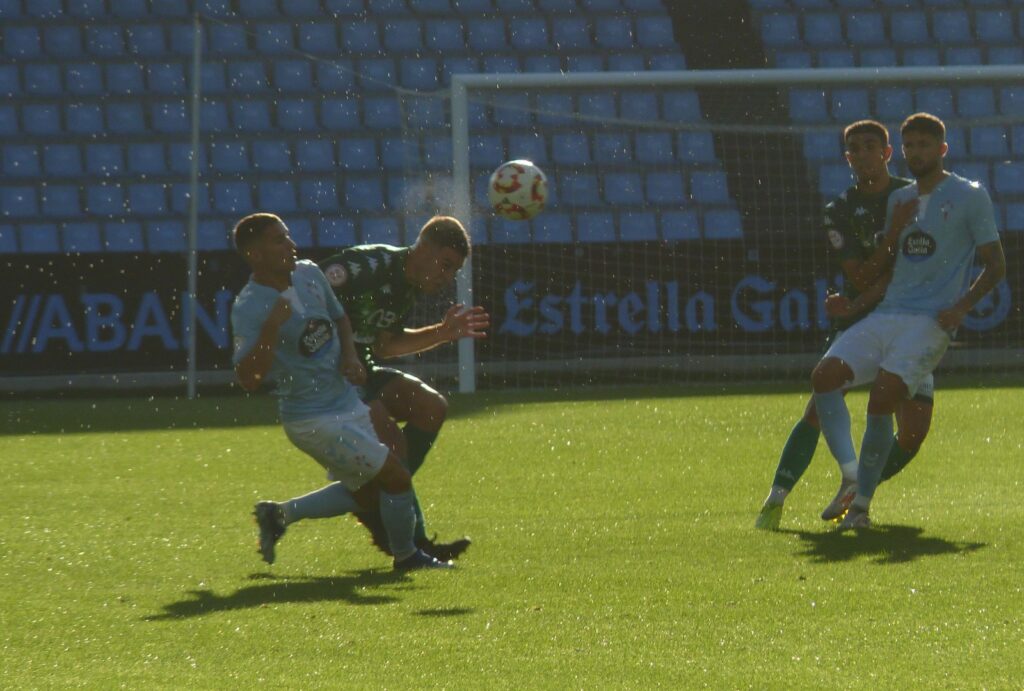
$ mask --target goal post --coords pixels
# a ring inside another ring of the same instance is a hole
[[[736,376],[777,379],[806,376],[830,330],[823,310],[824,294],[843,280],[832,268],[820,222],[822,206],[853,182],[839,146],[842,127],[860,118],[884,121],[895,141],[891,172],[906,175],[898,140],[898,121],[919,109],[936,113],[948,124],[950,151],[946,168],[982,182],[991,192],[1008,260],[1008,279],[971,314],[943,365],[985,373],[1023,369],[1024,323],[1019,309],[1024,228],[1024,166],[1013,159],[1024,153],[1024,65],[1001,66],[483,74],[454,74],[451,79],[452,211],[472,229],[475,251],[457,280],[459,302],[484,301],[492,310],[493,336],[478,345],[465,338],[458,348],[459,391],[474,391],[479,374],[490,385],[544,386],[581,381],[681,381]],[[495,166],[510,158],[533,158],[549,177],[550,207],[530,222],[506,222],[490,214],[481,181]]]

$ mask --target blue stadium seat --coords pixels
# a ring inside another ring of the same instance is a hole
[[[655,213],[650,211],[634,211],[621,212],[619,220],[619,232],[621,241],[653,241],[658,239],[657,219]]]
[[[813,90],[796,88],[789,91],[789,106],[790,118],[797,122],[823,122],[829,120],[825,104],[825,97],[824,92],[818,89]]]
[[[329,14],[342,17],[349,15],[361,15],[365,13],[366,9],[363,0],[324,0],[324,8]]]
[[[496,95],[493,101],[493,122],[497,125],[505,127],[527,127],[532,121],[532,116],[529,107],[529,95],[520,93],[513,94],[502,94]]]
[[[960,88],[957,94],[957,112],[963,117],[987,117],[996,115],[995,95],[992,87],[984,86],[977,86]]]
[[[101,239],[100,228],[98,224],[90,222],[71,222],[65,224],[62,230],[62,243],[63,251],[67,253],[97,253],[103,251],[103,244]]]
[[[345,182],[345,197],[347,209],[361,211],[383,211],[385,207],[383,188],[379,177],[375,176],[364,177],[360,176],[348,176]]]
[[[463,26],[460,20],[448,17],[441,19],[426,19],[424,25],[425,42],[427,49],[443,54],[462,53],[466,48],[466,41]]]
[[[642,122],[650,122],[659,120],[657,93],[652,92],[625,92],[620,99],[620,113],[622,118]]]
[[[424,164],[428,170],[436,170],[446,171],[451,169],[453,160],[452,145],[451,136],[445,136],[429,136],[424,138],[423,142]]]
[[[416,169],[422,166],[418,142],[399,137],[381,139],[379,143],[381,163],[385,169],[394,170]]]
[[[690,194],[696,204],[714,204],[727,203],[729,199],[727,180],[725,173],[720,171],[692,171],[690,175]]]
[[[127,38],[129,53],[145,57],[152,57],[161,56],[167,52],[167,46],[165,34],[161,25],[146,25],[140,24],[127,27]]]
[[[803,141],[804,157],[810,161],[815,162],[836,161],[842,153],[842,147],[838,136],[833,132],[808,131],[804,133]]]
[[[166,173],[166,159],[163,145],[159,143],[139,143],[128,145],[128,170],[132,173],[146,175],[158,175]]]
[[[317,244],[321,247],[339,248],[352,246],[358,243],[354,220],[346,218],[322,218],[318,220]]]
[[[407,102],[406,115],[409,125],[416,128],[425,129],[443,128],[447,123],[443,100],[428,95],[427,97],[411,99]]]
[[[572,220],[568,213],[545,212],[532,221],[532,237],[534,242],[541,243],[572,243]],[[526,225],[520,222],[510,222],[506,224],[517,229]],[[496,236],[495,242],[500,241]]]
[[[845,164],[832,163],[823,165],[819,168],[818,185],[820,194],[826,199],[831,199],[837,196],[843,192],[854,182],[850,168]]]
[[[988,64],[997,65],[1007,64],[1008,65],[1015,65],[1024,63],[1024,49],[1019,45],[1012,45],[1010,46],[993,46],[988,48]]]
[[[300,217],[298,218],[290,218],[288,222],[289,233],[296,245],[301,248],[310,248],[315,246],[312,222],[309,218]]]
[[[0,216],[7,218],[28,218],[37,217],[39,213],[35,187],[17,187],[5,186],[0,188]]]
[[[3,172],[5,176],[18,177],[34,177],[41,175],[41,170],[37,148],[33,145],[23,145],[12,144],[3,147]]]
[[[521,14],[523,15],[536,13],[536,9],[533,0],[494,0],[494,4],[498,14]]]
[[[998,10],[978,10],[975,14],[975,34],[979,42],[988,45],[1010,43],[1017,40],[1014,34],[1013,12],[1007,8]]]
[[[856,63],[853,50],[848,49],[835,49],[831,50],[821,50],[818,54],[818,67],[827,68],[840,68],[853,67]]]
[[[1010,149],[1006,129],[1001,126],[980,126],[970,129],[970,149],[972,157],[993,158],[999,158],[1004,159],[1009,157]]]
[[[107,251],[114,252],[142,252],[144,247],[141,223],[133,221],[123,221],[116,223],[107,223],[104,227],[104,246]]]
[[[700,240],[700,220],[695,210],[684,210],[666,211],[661,214],[660,225],[662,238],[667,241]]]
[[[490,169],[496,167],[505,159],[503,143],[501,137],[497,135],[470,135],[469,146],[470,165]]]
[[[602,203],[599,192],[600,188],[596,174],[582,173],[566,174],[561,175],[555,186],[558,190],[560,203],[576,207],[591,206],[600,206]]]
[[[660,163],[667,164],[673,162],[672,132],[649,132],[641,131],[636,134],[636,143],[635,154],[638,162],[647,164]]]
[[[286,131],[297,132],[313,131],[318,129],[314,104],[311,100],[301,99],[282,99],[277,102],[277,125]]]
[[[93,25],[85,27],[88,53],[101,57],[118,57],[124,54],[125,48],[121,27],[116,25]]]
[[[442,62],[442,68],[441,68],[443,84],[448,85],[452,74],[470,74],[480,72],[480,63],[479,59],[473,56],[459,56],[457,57],[445,57]]]
[[[369,171],[378,170],[380,166],[377,155],[376,140],[372,138],[344,138],[338,142],[338,165],[346,171]]]
[[[51,254],[60,252],[60,244],[58,228],[54,223],[32,223],[20,226],[21,249],[22,253],[40,253]]]
[[[980,65],[984,63],[981,46],[952,46],[945,49],[944,65]]]
[[[678,160],[685,163],[699,163],[708,164],[717,162],[717,157],[715,153],[713,137],[710,132],[703,131],[697,132],[687,132],[683,131],[677,136]]]
[[[43,163],[47,175],[53,177],[76,177],[82,175],[83,171],[81,152],[77,145],[63,144],[51,144],[43,147]]]
[[[566,165],[581,165],[587,163],[591,160],[587,138],[584,134],[571,133],[553,134],[551,141],[552,160],[557,164]]]
[[[168,26],[169,37],[168,46],[171,53],[181,57],[190,57],[193,53],[195,32],[192,24],[181,24],[175,23]],[[207,46],[206,35],[206,30],[202,36],[201,45],[204,53],[215,53],[214,48]],[[211,26],[208,24],[206,29],[211,30],[217,25]]]
[[[622,0],[622,4],[626,9],[641,12],[664,12],[665,7],[661,0]]]
[[[808,69],[814,67],[814,61],[810,52],[802,50],[787,50],[783,51],[776,51],[774,55],[773,67],[783,69]]]
[[[151,0],[151,5],[153,14],[159,17],[187,17],[190,12],[190,4],[188,0]]]
[[[353,21],[342,25],[342,48],[344,52],[357,54],[378,53],[382,49],[377,22],[372,21]]]
[[[115,0],[110,3],[112,14],[116,17],[127,19],[136,19],[144,17],[148,15],[148,9],[146,0]]]
[[[927,23],[927,16],[923,11],[917,11],[904,11],[894,12],[890,17],[890,34],[893,44],[897,46],[917,46],[932,43]]]
[[[44,28],[44,44],[46,52],[49,56],[65,59],[81,57],[83,51],[81,34],[78,26],[49,26]]]
[[[604,49],[629,49],[634,47],[634,39],[632,22],[628,16],[610,15],[612,16],[599,16],[594,21],[594,33],[596,47]]]
[[[191,187],[190,183],[177,183],[171,185],[171,208],[174,213],[183,216],[190,213],[191,201]],[[197,212],[204,215],[210,211],[210,193],[208,184],[199,182],[197,186]]]
[[[118,103],[107,103],[106,112],[107,127],[112,134],[140,134],[146,132],[145,120],[141,102],[126,102]]]
[[[228,214],[238,215],[252,213],[253,209],[251,189],[249,184],[244,182],[214,182],[213,187],[213,207],[216,211]]]
[[[851,88],[841,88],[832,90],[831,99],[831,112],[834,120],[849,122],[862,119],[870,113],[868,93],[867,89]]]
[[[190,131],[190,116],[186,108],[186,104],[179,101],[174,102],[152,103],[151,118],[153,129],[157,132],[167,134],[185,133]]]
[[[248,52],[248,36],[243,25],[225,25],[213,22],[208,24],[209,38],[209,52],[214,55],[241,55]],[[178,48],[185,49],[186,45],[181,45],[175,49],[179,52]],[[183,39],[185,35],[178,35]],[[187,45],[191,46],[191,40]]]
[[[310,22],[298,26],[298,41],[299,49],[305,52],[316,54],[333,55],[338,54],[338,47],[336,27],[333,23],[323,22]]]
[[[628,133],[612,132],[604,132],[594,135],[594,160],[599,163],[628,164],[633,159],[631,138]]]
[[[171,253],[177,253],[184,252],[187,248],[186,229],[183,221],[175,220],[150,221],[146,225],[146,242],[148,251],[154,253],[166,252]]]
[[[70,185],[48,185],[42,189],[41,202],[43,214],[50,217],[77,218],[81,213],[79,187]]]
[[[407,52],[416,52],[422,49],[423,41],[420,21],[416,19],[390,19],[384,23],[384,38],[383,43],[385,48],[390,51]]]
[[[386,217],[380,217],[378,218],[364,218],[361,222],[361,238],[363,243],[378,243],[394,245],[398,245],[402,244],[402,239],[400,226],[394,218]]]
[[[128,198],[129,210],[134,215],[155,216],[167,214],[167,191],[164,185],[153,183],[138,183],[129,185],[128,190]]]
[[[508,138],[507,151],[511,159],[526,159],[538,164],[543,164],[548,162],[545,139],[541,134],[511,134]],[[1020,138],[1024,143],[1024,134]]]
[[[699,97],[695,91],[688,90],[686,91],[670,91],[662,93],[662,115],[665,120],[676,122],[696,122],[703,119]]]
[[[65,67],[65,84],[68,92],[77,95],[99,95],[104,91],[101,67],[97,64],[72,64]]]
[[[284,92],[297,91],[311,91],[313,87],[310,61],[302,60],[279,60],[274,62],[273,69],[273,84],[279,90]]]
[[[586,53],[566,56],[566,65],[567,71],[574,72],[598,72],[605,71],[606,67],[606,62],[605,57],[601,54],[592,54]],[[613,68],[609,66],[607,71],[629,71],[627,70],[622,70],[617,67]]]
[[[30,26],[5,26],[3,30],[3,39],[4,53],[13,58],[23,59],[40,57],[42,53],[40,37],[37,28]]]
[[[915,94],[916,110],[927,112],[942,118],[952,117],[955,113],[953,105],[953,95],[950,89],[942,87],[919,87]]]
[[[584,212],[576,215],[578,242],[612,242],[616,241],[615,222],[611,213],[599,212]]]
[[[250,169],[247,146],[244,142],[232,141],[214,141],[210,147],[210,162],[214,171],[220,173],[247,173]]]
[[[238,8],[242,16],[249,18],[263,18],[277,16],[277,8],[275,0],[244,0],[246,1],[238,4]]]
[[[352,62],[348,60],[334,60],[330,62],[318,62],[316,66],[316,78],[318,90],[322,93],[329,93],[333,92],[348,93],[355,90],[356,82],[354,68]]]
[[[705,239],[714,240],[737,240],[743,237],[742,219],[738,210],[734,208],[726,209],[713,209],[705,212],[703,216],[703,235]]]
[[[184,94],[186,90],[186,83],[184,67],[181,63],[157,63],[147,66],[149,92],[160,94]]]
[[[324,139],[311,139],[296,142],[294,151],[297,168],[303,172],[335,172],[334,148],[331,141]]]
[[[643,183],[641,175],[635,172],[623,172],[621,173],[606,173],[603,177],[604,198],[606,203],[617,206],[642,206],[644,201]]]
[[[902,62],[903,66],[930,67],[941,65],[941,61],[939,51],[935,48],[928,47],[926,48],[908,48],[903,51]]]
[[[447,14],[451,13],[452,9],[451,5],[448,0],[408,0],[410,8],[417,14]]]
[[[680,172],[670,171],[668,172],[651,172],[646,175],[645,195],[648,202],[655,205],[679,207],[686,203],[684,179]]]
[[[610,119],[616,117],[616,98],[614,93],[608,92],[596,92],[594,93],[581,94],[578,98],[578,102],[577,109],[580,114],[592,117],[606,118]]]
[[[866,67],[887,67],[896,66],[898,63],[896,52],[893,48],[886,47],[884,48],[877,48],[865,49],[860,51],[860,65]]]
[[[804,41],[807,45],[818,48],[824,48],[838,46],[845,43],[839,14],[834,12],[827,12],[823,13],[809,13],[803,15],[803,33]]]
[[[663,49],[676,47],[672,24],[665,16],[656,16],[652,15],[636,17],[636,31],[637,43],[641,48],[652,49]]]
[[[319,0],[290,0],[281,4],[281,8],[286,15],[297,17],[315,17],[320,15],[322,11]]]
[[[106,83],[109,91],[115,94],[130,95],[139,95],[145,93],[145,87],[142,66],[136,63],[108,63],[106,67]]]
[[[947,11],[939,11],[932,14],[933,38],[942,44],[969,43],[973,40],[970,29],[970,19],[966,11],[960,10],[951,10]]]
[[[272,129],[269,107],[266,101],[234,101],[231,105],[231,119],[236,129],[245,132],[262,132]],[[224,129],[227,129],[226,112],[224,118]],[[206,106],[207,102],[201,105]],[[211,124],[211,128],[216,126]]]
[[[102,112],[98,104],[69,103],[66,108],[66,121],[68,132],[85,135],[102,133],[104,129]],[[0,127],[0,133],[4,129]]]
[[[267,89],[269,85],[263,62],[259,61],[231,61],[228,66],[228,83],[232,91],[239,92],[259,92]]]
[[[439,88],[438,63],[434,58],[403,58],[400,63],[400,78],[402,86],[409,89],[425,91],[433,91]]]
[[[483,71],[486,73],[512,73],[519,72],[521,69],[519,58],[517,54],[502,54],[498,55],[486,55],[483,59]]]
[[[541,17],[537,18],[522,18],[510,22],[509,31],[512,47],[518,50],[547,50],[550,46],[546,20]]]
[[[389,57],[386,58],[367,58],[358,61],[356,70],[359,74],[359,79],[362,89],[366,91],[389,92],[397,85],[397,72],[394,60]]]
[[[540,9],[546,12],[561,14],[567,14],[571,12],[577,12],[579,8],[575,0],[536,0]]]
[[[913,104],[913,95],[909,88],[903,87],[881,87],[875,93],[875,115],[879,118],[886,121],[898,121],[914,111]]]
[[[1004,115],[1020,116],[1024,116],[1024,87],[1015,86],[1013,87],[1005,87],[1000,90],[1000,105],[999,112]]]
[[[588,50],[592,48],[592,43],[589,24],[587,20],[581,17],[573,17],[560,17],[552,23],[552,42],[560,51],[573,50]]]
[[[782,13],[778,14],[766,14],[761,16],[761,38],[765,46],[771,49],[780,48],[799,48],[802,44],[798,24],[798,18],[797,14]]]
[[[68,10],[71,16],[92,19],[97,19],[103,17],[106,13],[106,9],[102,0],[77,0],[69,4]]]
[[[25,132],[36,135],[56,135],[61,131],[60,120],[60,111],[56,105],[46,104],[30,104],[22,107],[22,127]]]
[[[1005,227],[1007,231],[1016,232],[1024,232],[1024,203],[1010,203],[1006,205],[1006,220]]]
[[[197,229],[197,250],[204,251],[227,250],[229,246],[229,231],[223,220],[206,219],[199,221]],[[301,224],[306,219],[289,219],[288,224],[291,235],[301,247],[307,247],[297,241],[298,230],[297,224]]]
[[[1024,125],[1015,125],[1011,127],[1012,150],[1015,156],[1019,157],[1024,156]]]
[[[889,41],[886,34],[885,25],[882,14],[878,12],[853,12],[846,16],[846,37],[850,44],[859,47],[871,47],[888,45]]]
[[[123,191],[120,185],[110,184],[92,185],[86,188],[86,212],[91,215],[111,217],[123,215],[125,211],[125,203]]]
[[[792,5],[799,10],[823,10],[832,9],[832,6],[829,0],[792,0]]]
[[[219,95],[227,92],[227,80],[225,74],[225,65],[221,62],[206,62],[201,65],[200,70],[200,76],[201,92],[204,96],[214,94]]]
[[[386,97],[368,98],[364,99],[364,124],[373,129],[399,129],[403,123],[398,103],[395,97],[391,95]]]
[[[265,180],[258,183],[257,194],[259,208],[269,210],[275,213],[282,214],[290,213],[298,210],[295,190],[291,181],[271,181]]]
[[[386,194],[387,204],[390,209],[403,210],[408,213],[419,209],[422,205],[423,198],[420,187],[421,183],[414,179],[408,179],[400,174],[388,176]]]
[[[258,53],[266,55],[280,55],[292,53],[294,49],[294,38],[291,24],[275,23],[258,25],[256,29],[256,46]],[[248,3],[242,3],[243,7]]]
[[[291,153],[286,142],[271,140],[257,140],[252,143],[252,160],[254,170],[261,173],[276,172],[292,172]]]
[[[405,0],[366,0],[368,7],[368,13],[370,16],[377,15],[400,14],[404,14],[408,12],[408,8],[406,7]]]

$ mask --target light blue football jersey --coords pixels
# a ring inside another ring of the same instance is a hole
[[[292,315],[281,327],[269,375],[277,384],[275,392],[279,399],[279,410],[282,421],[300,420],[331,412],[344,413],[355,409],[359,400],[356,391],[339,371],[341,348],[334,321],[344,316],[344,311],[319,267],[311,261],[301,259],[292,273],[292,289],[283,293],[250,280],[235,299],[231,312],[234,346],[233,364],[237,365],[252,349],[275,302],[284,294],[292,304]]]
[[[951,174],[932,190],[924,213],[908,225],[900,234],[892,280],[877,311],[881,313],[925,314],[936,317],[940,311],[951,307],[967,292],[971,279],[976,247],[999,240],[992,204],[987,192],[979,183]],[[888,201],[886,227],[890,224],[895,203],[918,197],[917,182],[892,192]]]

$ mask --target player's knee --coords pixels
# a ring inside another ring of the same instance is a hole
[[[418,404],[414,409],[414,424],[424,430],[438,431],[446,419],[448,408],[448,403],[444,396],[430,388],[422,391]]]
[[[848,377],[844,370],[848,370],[847,366],[840,361],[833,358],[827,358],[818,363],[812,372],[811,379],[812,390],[816,393],[826,393],[841,388],[843,384],[852,379],[852,371]]]
[[[390,494],[402,493],[411,489],[411,476],[409,472],[400,462],[394,454],[390,454],[375,479],[377,485],[379,489]]]

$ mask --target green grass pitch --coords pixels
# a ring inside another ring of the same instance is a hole
[[[838,536],[816,516],[837,485],[837,471],[823,443],[803,482],[789,499],[781,533],[764,533],[751,528],[784,441],[806,399],[802,393],[605,389],[572,394],[499,393],[457,398],[445,431],[416,481],[430,529],[445,539],[468,533],[475,541],[454,572],[394,576],[351,517],[305,522],[288,530],[272,568],[259,561],[250,511],[257,498],[283,499],[320,486],[323,473],[285,440],[268,397],[205,397],[198,402],[156,397],[0,402],[0,469],[0,687],[246,688],[262,685],[290,688],[605,688],[1020,688],[1024,682],[1024,530],[1020,389],[992,387],[939,390],[931,437],[907,471],[880,489],[873,509],[876,531]],[[858,440],[866,401],[863,393],[849,396]]]

